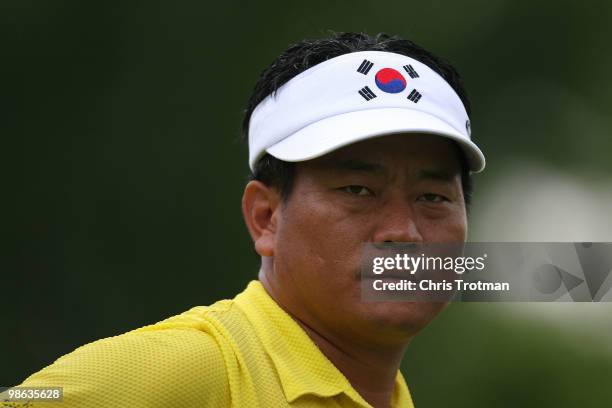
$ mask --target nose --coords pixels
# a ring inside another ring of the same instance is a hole
[[[373,242],[422,242],[423,238],[416,219],[414,211],[405,199],[399,199],[392,203],[388,203],[378,214],[378,223],[373,238]]]

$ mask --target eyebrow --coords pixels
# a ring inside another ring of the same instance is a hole
[[[457,174],[456,172],[452,172],[436,169],[428,169],[424,170],[419,170],[417,178],[420,180],[433,180],[438,181],[449,182],[453,181]]]

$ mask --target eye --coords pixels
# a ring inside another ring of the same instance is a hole
[[[428,193],[421,195],[418,199],[418,201],[423,201],[431,203],[440,203],[445,201],[449,201],[447,198],[441,195],[432,193]]]
[[[341,190],[353,195],[362,196],[373,196],[374,194],[371,190],[364,186],[358,185],[349,185],[341,188]]]

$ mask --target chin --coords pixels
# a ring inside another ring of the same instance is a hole
[[[435,302],[378,302],[371,312],[371,316],[378,330],[394,332],[401,337],[411,338],[431,322],[445,307],[447,303]]]

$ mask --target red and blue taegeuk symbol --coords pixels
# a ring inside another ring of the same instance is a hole
[[[390,68],[383,68],[376,73],[375,77],[375,81],[378,88],[385,92],[390,93],[398,93],[403,91],[406,87],[406,81],[402,75],[397,70]]]

